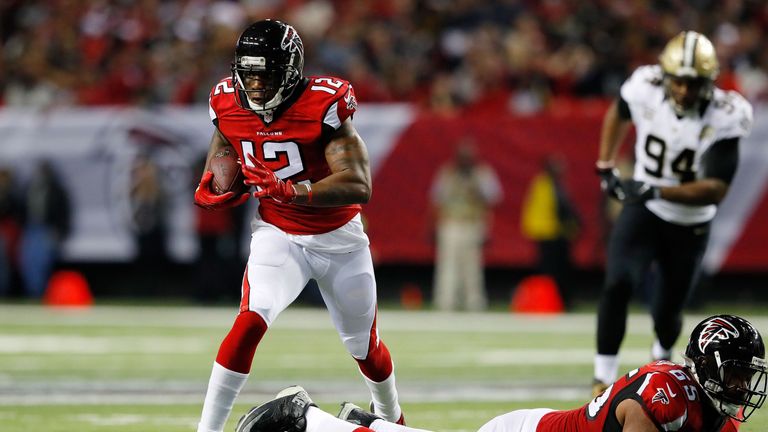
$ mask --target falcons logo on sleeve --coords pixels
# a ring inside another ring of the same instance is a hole
[[[720,318],[714,318],[706,323],[700,334],[698,341],[698,347],[702,353],[705,352],[706,347],[714,340],[726,340],[732,337],[737,339],[739,336],[739,332],[731,323],[724,319]]]
[[[344,101],[346,102],[347,110],[351,110],[352,111],[356,110],[358,105],[357,102],[356,98],[352,91],[352,87],[350,84],[350,86],[346,93],[344,97]]]
[[[655,395],[654,395],[652,399],[652,403],[660,402],[664,405],[670,405],[670,399],[677,396],[677,394],[673,392],[668,383],[666,386],[666,390],[661,387],[657,387],[657,391]]]
[[[652,399],[652,403],[656,403],[659,402],[663,404],[664,405],[669,405],[670,402],[668,397],[664,389],[662,388],[657,388],[657,392],[656,393],[653,397]]]

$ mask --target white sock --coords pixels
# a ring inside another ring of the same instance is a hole
[[[400,418],[402,414],[401,408],[398,402],[398,396],[395,384],[394,366],[392,372],[388,378],[381,382],[374,382],[363,375],[364,380],[370,391],[374,407],[374,412],[388,421],[393,422],[397,422]]]
[[[596,354],[594,362],[594,377],[603,383],[609,385],[615,381],[618,373],[619,361],[618,355],[608,355]]]
[[[671,349],[665,349],[660,343],[657,338],[652,345],[652,356],[653,360],[660,360],[662,359],[667,360],[672,358],[672,353]]]
[[[198,425],[197,432],[222,432],[226,422],[231,412],[235,400],[241,390],[246,382],[248,375],[229,370],[214,362],[203,407],[200,421]]]

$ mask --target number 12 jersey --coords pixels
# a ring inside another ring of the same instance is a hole
[[[222,135],[236,150],[243,164],[250,164],[247,155],[252,155],[283,180],[290,180],[294,183],[316,182],[332,174],[325,158],[325,148],[329,141],[329,135],[355,112],[357,105],[353,89],[347,81],[330,77],[309,77],[298,85],[290,99],[284,103],[285,107],[274,119],[260,116],[249,110],[242,108],[236,101],[237,94],[230,78],[223,79],[212,88],[209,100],[209,112],[211,119]],[[335,207],[318,207],[284,204],[267,197],[260,199],[259,214],[263,220],[278,227],[289,234],[310,235],[326,233],[344,225],[360,212],[360,205],[347,205]]]

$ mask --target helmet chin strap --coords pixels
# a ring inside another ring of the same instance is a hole
[[[279,106],[282,101],[280,94],[276,94],[272,99],[263,105],[258,104],[254,103],[251,99],[246,96],[247,102],[250,108],[257,113],[267,115],[271,115],[274,111],[277,106]],[[273,108],[266,108],[267,104],[273,106]]]

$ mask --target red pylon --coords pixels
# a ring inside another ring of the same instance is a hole
[[[92,305],[94,300],[88,283],[84,276],[79,272],[71,270],[62,270],[54,273],[49,280],[43,299],[43,304],[51,306],[69,306],[84,307]]]
[[[552,277],[545,275],[535,275],[524,278],[518,285],[511,299],[509,308],[511,312],[522,313],[562,313],[565,309],[563,301],[556,283]]]

